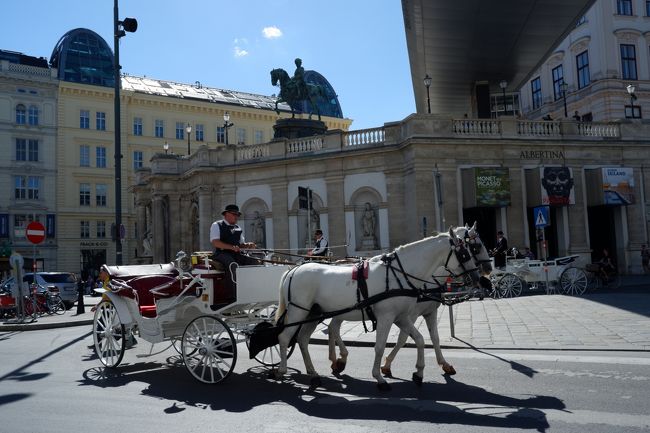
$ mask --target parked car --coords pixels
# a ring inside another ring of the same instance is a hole
[[[22,281],[30,285],[34,282],[43,287],[58,293],[68,309],[77,301],[77,281],[76,277],[73,273],[61,272],[38,272],[36,273],[25,273]],[[10,276],[2,285],[1,289],[10,292],[11,287],[14,283],[14,278]]]

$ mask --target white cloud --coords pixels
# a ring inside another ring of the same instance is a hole
[[[234,56],[237,57],[243,57],[248,55],[250,53],[238,46],[235,46],[234,49]]]
[[[274,26],[269,26],[271,27],[267,27],[263,28],[262,32],[265,38],[269,39],[278,38],[282,36],[282,31],[278,28]]]
[[[245,38],[235,38],[234,40],[234,44],[237,45],[246,45],[248,44],[248,40]]]

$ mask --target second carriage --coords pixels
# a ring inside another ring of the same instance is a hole
[[[587,288],[588,282],[587,276],[583,269],[575,266],[578,255],[572,255],[554,259],[542,260],[534,260],[523,258],[507,257],[505,269],[495,268],[490,276],[494,288],[493,293],[494,297],[518,297],[524,288],[531,290],[544,290],[548,293],[562,293],[570,295],[582,295]]]

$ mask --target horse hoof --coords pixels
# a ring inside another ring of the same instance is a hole
[[[452,365],[448,364],[444,364],[442,367],[442,368],[445,373],[446,374],[451,375],[455,375],[456,373],[456,371]]]
[[[392,372],[390,367],[381,367],[381,373],[386,377],[392,378]]]
[[[310,389],[315,389],[321,386],[321,381],[320,377],[316,376],[317,377],[312,377],[310,380]]]
[[[415,373],[413,373],[412,378],[413,382],[418,386],[421,386],[423,382],[423,378],[419,376]]]
[[[389,391],[391,390],[391,386],[386,382],[382,382],[384,383],[378,383],[378,389],[381,391]]]
[[[332,373],[335,374],[339,374],[343,372],[345,370],[346,366],[346,361],[345,361],[340,358],[333,362],[332,365]]]

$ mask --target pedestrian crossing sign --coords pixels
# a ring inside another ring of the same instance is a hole
[[[550,225],[549,210],[549,206],[540,206],[534,208],[535,227],[542,228]]]

